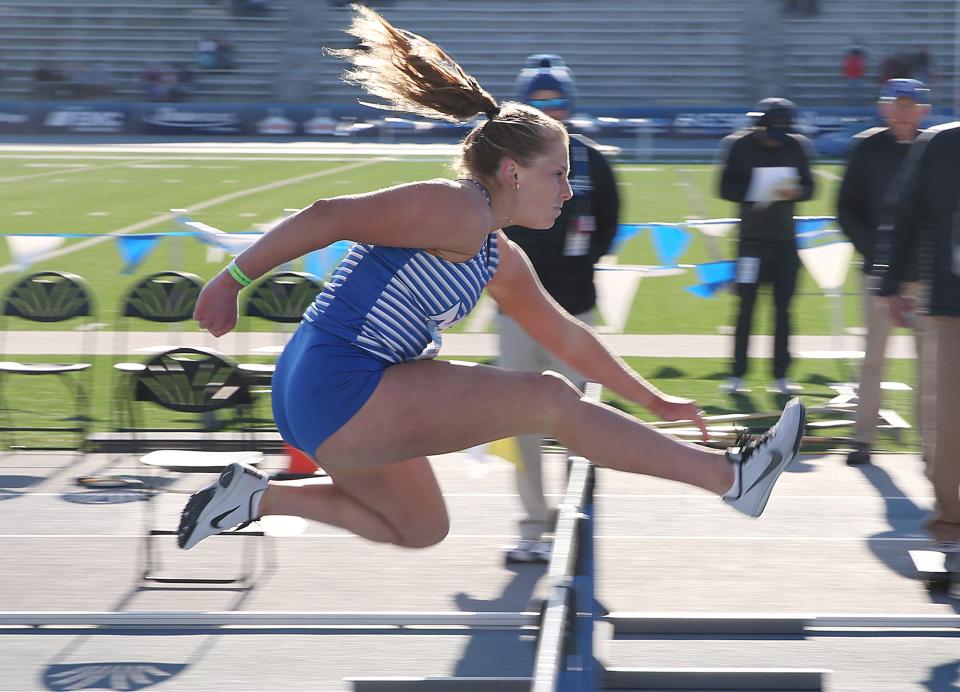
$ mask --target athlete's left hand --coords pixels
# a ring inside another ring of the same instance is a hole
[[[700,429],[702,441],[707,442],[710,438],[703,412],[694,400],[674,396],[664,395],[649,409],[661,419],[669,421],[681,421],[688,420],[692,422]]]

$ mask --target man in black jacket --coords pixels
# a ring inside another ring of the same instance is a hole
[[[552,228],[546,231],[513,226],[504,229],[505,234],[525,251],[546,290],[563,308],[582,321],[592,325],[597,296],[594,281],[594,264],[609,250],[618,226],[620,200],[612,168],[593,141],[573,133],[570,138],[570,179],[574,197],[567,201]],[[510,562],[548,561],[552,546],[542,535],[553,529],[553,513],[548,507],[542,487],[541,458],[542,438],[531,435],[518,438],[522,465],[517,467],[516,479],[525,514],[520,523],[520,539],[507,549],[506,556]],[[574,95],[572,76],[558,55],[540,55],[529,58],[516,83],[517,97],[562,122],[571,116]],[[501,366],[517,370],[534,371],[555,370],[580,385],[584,379],[556,359],[533,340],[512,320],[500,314],[499,319]]]
[[[854,432],[855,448],[847,457],[847,464],[869,463],[881,401],[881,387],[887,342],[893,326],[886,304],[875,295],[880,278],[872,273],[875,248],[879,244],[888,244],[889,238],[878,238],[877,230],[883,201],[910,147],[920,132],[920,124],[929,112],[929,91],[922,82],[912,79],[891,79],[884,86],[877,109],[888,126],[871,128],[858,134],[840,187],[837,204],[839,224],[862,257],[864,314],[866,327],[865,352],[858,389],[858,405]],[[919,376],[916,391],[916,411],[924,458],[929,460],[932,448],[932,419],[921,413],[926,383]],[[902,288],[903,294],[915,297],[917,293],[916,266],[907,267]],[[915,329],[917,354],[922,353],[924,346],[921,329]]]
[[[882,274],[879,295],[887,296],[888,305],[896,323],[904,327],[914,319],[914,302],[901,292],[910,263],[916,258],[922,297],[918,304],[924,333],[935,340],[935,434],[931,475],[934,489],[935,509],[927,524],[928,531],[947,555],[947,568],[954,573],[951,595],[960,600],[960,249],[960,123],[954,122],[925,130],[911,147],[902,174],[894,183],[891,198],[894,202],[894,222],[888,247],[878,247],[874,265]]]
[[[796,202],[812,199],[814,186],[809,164],[809,139],[790,130],[796,107],[790,100],[779,98],[766,98],[748,115],[756,118],[756,125],[725,137],[722,149],[723,166],[720,181],[720,196],[726,200],[739,203],[740,229],[735,282],[740,302],[736,326],[732,375],[723,386],[730,394],[743,390],[743,378],[748,370],[747,353],[758,286],[765,281],[772,284],[776,312],[774,344],[773,373],[777,389],[785,395],[800,389],[786,377],[789,365],[790,307],[800,266],[793,219]]]

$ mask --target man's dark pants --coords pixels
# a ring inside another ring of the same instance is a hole
[[[773,374],[775,379],[785,378],[791,361],[789,349],[790,325],[790,305],[795,291],[800,262],[795,239],[779,241],[740,239],[739,247],[736,288],[740,300],[735,336],[733,377],[742,377],[746,374],[748,365],[747,356],[755,303],[759,286],[762,282],[772,284],[776,315],[775,324]]]

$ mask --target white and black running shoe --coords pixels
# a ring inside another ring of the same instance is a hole
[[[540,539],[524,539],[520,538],[513,545],[509,546],[505,549],[505,558],[507,563],[545,563],[549,562],[552,552],[553,545],[551,541]]]
[[[797,454],[804,431],[805,421],[805,406],[799,398],[793,398],[787,404],[778,422],[764,434],[743,439],[741,444],[727,450],[727,457],[735,466],[735,483],[722,500],[750,517],[758,517],[763,512],[776,481]]]
[[[183,549],[189,549],[205,538],[235,528],[242,528],[260,517],[255,514],[261,496],[268,486],[268,477],[254,468],[240,463],[232,463],[224,469],[216,482],[193,494],[182,511],[178,532],[178,546]]]

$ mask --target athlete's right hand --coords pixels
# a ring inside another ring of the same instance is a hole
[[[206,284],[199,295],[194,312],[194,317],[197,321],[200,328],[207,330],[215,337],[220,337],[233,329],[236,325],[238,317],[238,298],[240,286],[224,269]]]

